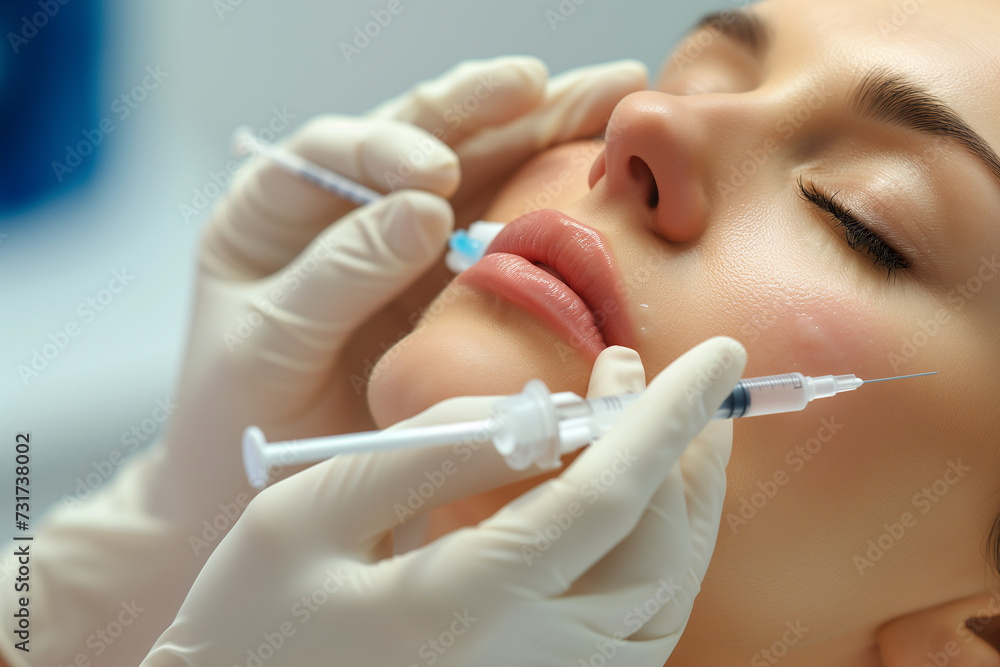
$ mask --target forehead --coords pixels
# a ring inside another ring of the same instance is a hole
[[[875,67],[897,71],[947,102],[996,148],[1000,143],[1000,46],[1000,1],[996,0],[816,0],[763,0],[748,8],[767,22],[770,44],[763,84],[777,85],[783,80],[807,78],[844,89]],[[661,77],[672,61],[665,60]]]
[[[947,102],[996,148],[1000,142],[1000,45],[1000,3],[995,0],[840,0],[833,2],[814,0],[764,0],[751,8],[767,22],[771,32],[773,52],[768,59],[768,69],[776,75],[790,74],[792,70],[808,70],[818,76],[844,83],[853,82],[875,66],[897,70]]]

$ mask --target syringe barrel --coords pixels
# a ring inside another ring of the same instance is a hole
[[[573,401],[564,403],[556,403],[556,412],[559,422],[572,419],[587,418],[595,424],[597,429],[603,432],[610,428],[625,409],[632,405],[641,394],[636,393]]]
[[[789,412],[804,409],[814,397],[833,395],[837,391],[822,391],[823,387],[813,387],[816,378],[810,378],[798,373],[785,374],[740,380],[732,392],[718,409],[712,418],[717,420]],[[592,399],[561,402],[557,403],[556,410],[559,422],[584,418],[593,425],[598,433],[606,432],[618,418],[641,394],[636,393]]]
[[[576,450],[604,435],[615,423],[622,413],[638,399],[640,393],[585,399],[568,391],[550,395],[542,383],[536,387],[529,383],[522,394],[506,398],[501,430],[494,434],[494,442],[511,467],[521,470],[535,463],[543,468],[557,466],[559,456]],[[813,398],[834,395],[838,391],[847,390],[861,383],[851,376],[811,378],[797,373],[742,379],[711,418],[717,420],[790,412],[804,409]],[[544,425],[535,422],[532,415],[544,421]]]
[[[724,419],[790,412],[804,409],[814,395],[809,379],[799,373],[785,374],[740,380],[732,392],[716,412],[713,419]]]

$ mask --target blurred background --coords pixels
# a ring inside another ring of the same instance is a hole
[[[232,166],[228,140],[235,126],[280,127],[278,139],[317,113],[358,114],[465,59],[520,53],[540,56],[554,75],[573,67],[629,57],[645,61],[654,73],[678,38],[706,11],[744,6],[745,0],[628,1],[586,0],[399,0],[403,9],[357,52],[343,51],[390,0],[177,0],[143,3],[120,0],[3,0],[0,14],[0,226],[0,437],[8,442],[0,450],[1,516],[12,516],[15,434],[29,431],[32,439],[32,526],[48,505],[84,499],[122,463],[109,455],[152,441],[161,425],[155,420],[171,397],[186,334],[197,238],[207,211],[222,192]]]

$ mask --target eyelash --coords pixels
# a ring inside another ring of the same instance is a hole
[[[892,248],[878,235],[852,215],[850,210],[835,200],[837,193],[832,196],[828,196],[821,192],[811,183],[805,183],[800,176],[798,183],[802,198],[833,217],[839,226],[844,228],[846,241],[851,248],[860,252],[865,252],[873,259],[873,266],[880,266],[887,270],[887,281],[891,278],[894,271],[910,267],[911,263]]]

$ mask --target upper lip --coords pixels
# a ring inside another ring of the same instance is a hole
[[[520,216],[506,225],[487,248],[485,254],[508,253],[520,256],[531,262],[544,265],[554,270],[567,287],[577,294],[594,315],[597,326],[606,344],[635,348],[633,329],[628,320],[626,308],[619,295],[620,275],[605,240],[599,232],[554,209],[543,209]]]

